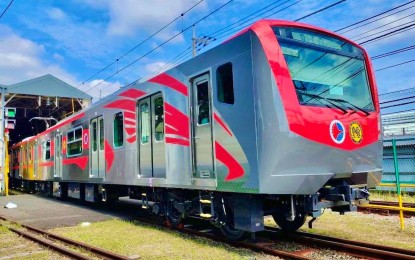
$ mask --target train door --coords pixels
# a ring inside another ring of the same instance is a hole
[[[37,140],[34,144],[32,152],[33,152],[33,164],[34,162],[33,173],[34,177],[36,177],[38,173],[38,158],[39,160],[38,151],[38,144]]]
[[[55,139],[54,156],[54,177],[62,177],[62,135],[63,134],[59,133],[55,135]]]
[[[139,162],[140,176],[146,178],[152,177],[152,149],[151,126],[150,128],[151,123],[150,102],[150,98],[145,98],[139,102],[139,118],[140,122],[139,127],[140,136],[139,149]]]
[[[102,116],[91,120],[89,129],[90,129],[90,160],[91,161],[90,168],[90,178],[105,178],[105,169],[104,146],[104,120]]]
[[[166,178],[166,173],[164,128],[164,102],[161,94],[157,94],[141,100],[138,104],[139,132],[140,141],[139,142],[139,161],[140,177],[144,178],[148,178],[152,177],[157,178]]]
[[[193,79],[192,83],[193,121],[193,156],[194,178],[214,178],[213,163],[212,131],[211,101],[210,90],[209,74],[206,74]]]
[[[152,140],[153,173],[153,177],[158,178],[166,178],[165,155],[165,149],[164,128],[165,130],[164,123],[164,103],[163,98],[161,94],[156,94],[151,97],[152,131],[153,135],[152,136],[153,142]]]

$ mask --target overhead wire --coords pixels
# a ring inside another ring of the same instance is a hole
[[[123,58],[128,55],[142,45],[159,33],[166,28],[181,18],[186,14],[189,12],[202,2],[205,0],[200,0],[195,4],[165,25],[155,32],[137,44],[132,48],[123,54],[115,60],[94,74],[81,83],[83,84],[101,73],[106,70],[113,65]]]
[[[362,35],[364,35],[377,30],[381,28],[385,27],[397,22],[414,15],[415,13],[412,13],[408,15],[397,19],[388,23],[366,31],[356,35],[349,37],[349,38],[357,40],[360,40],[369,37],[373,35],[378,34],[387,30],[389,30],[392,28],[387,29],[383,31],[380,31],[370,35],[364,36]],[[397,25],[397,27],[410,23],[411,22],[408,22],[403,24]],[[360,39],[359,36],[362,36]]]
[[[190,29],[195,25],[199,23],[208,17],[212,15],[232,2],[234,0],[229,0],[213,11],[198,20],[190,26],[189,26],[181,31],[181,32],[177,33],[171,37],[144,54],[134,60],[128,64],[106,78],[104,80],[93,86],[86,91],[84,92],[88,92],[110,79],[116,75],[120,72],[126,69],[153,52],[166,44],[178,36],[182,34],[186,31]]]
[[[392,68],[406,64],[410,63],[415,62],[415,59],[411,60],[410,60],[396,64],[381,68],[376,70],[376,71],[380,71]]]
[[[390,37],[399,33],[401,33],[409,30],[414,28],[415,24],[415,23],[408,25],[392,31],[373,38],[359,43],[361,45],[368,44],[366,43],[371,43],[378,40]]]
[[[1,19],[10,7],[14,0],[11,0],[7,6],[2,13],[1,12],[0,19]]]
[[[415,49],[415,45],[410,45],[412,46],[409,46],[398,49],[384,53],[376,55],[371,58],[373,60],[379,59],[393,55],[395,55],[404,52],[409,51]]]
[[[370,37],[386,32],[393,30],[397,28],[402,28],[407,25],[413,24],[415,23],[414,21],[410,21],[408,22],[394,26],[393,27],[382,30],[368,35],[356,38],[351,37],[353,38],[350,39],[357,41],[365,39],[369,37]],[[378,27],[373,30],[375,30],[381,28],[381,26]],[[362,33],[365,34],[367,33]]]
[[[225,27],[224,27],[209,35],[209,36],[213,37],[217,37],[217,34],[230,27],[232,27],[237,24],[242,22],[243,21],[259,12],[260,12],[282,1],[283,0],[278,0],[250,14],[249,15],[242,18],[230,24]],[[271,8],[270,10],[273,10],[275,8],[279,6],[279,5],[276,6]],[[264,13],[268,12],[269,10],[266,10]],[[286,2],[290,0],[285,1]]]
[[[343,34],[353,31],[357,29],[373,23],[381,20],[392,16],[396,14],[400,13],[413,8],[415,7],[415,5],[413,5],[401,10],[399,10],[386,16],[375,19],[368,22],[352,28],[348,30],[341,32]],[[335,32],[337,32],[336,30]]]
[[[262,8],[242,18],[237,21],[218,30],[208,35],[219,39],[222,38],[226,37],[227,35],[235,33],[235,32],[252,24],[252,21],[279,7],[280,7],[289,2],[289,0],[283,1],[285,2],[280,3],[281,1],[279,0],[273,3],[278,5],[272,7],[264,11],[264,9]],[[267,16],[266,16],[262,18],[265,18],[269,16],[280,12],[302,1],[303,0],[299,0],[289,5],[277,10]]]
[[[346,26],[335,30],[335,32],[338,32],[342,30],[346,29],[364,22],[369,20],[380,16],[391,11],[398,9],[403,6],[405,6],[413,2],[415,2],[415,0],[412,0],[406,3],[390,9],[380,13],[364,19]]]
[[[278,0],[264,7],[259,9],[248,15],[222,28],[208,35],[208,37],[221,37],[218,39],[225,37],[229,31],[233,31],[230,33],[234,33],[234,29],[242,26],[246,26],[245,24],[256,18],[261,15],[262,15],[279,7],[290,0],[285,1],[277,6],[272,6],[282,1]],[[175,57],[154,73],[157,74],[162,71],[166,69],[166,67],[171,67],[175,65],[175,64],[179,64],[186,59],[191,56],[190,50],[193,46],[189,46],[189,47]],[[293,5],[285,6],[283,10]],[[299,0],[293,4],[303,1]],[[240,29],[235,29],[238,30]]]
[[[345,0],[342,0],[338,1],[332,4],[315,11],[309,14],[299,18],[293,21],[299,21],[304,19],[321,12],[326,10],[332,7],[336,6],[341,3],[347,1]]]

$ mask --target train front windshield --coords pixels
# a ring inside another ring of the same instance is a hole
[[[285,27],[274,27],[273,29],[277,37],[290,72],[296,91],[300,105],[331,107],[339,107],[369,111],[373,111],[374,107],[368,81],[363,52],[358,48],[342,40],[304,29]]]

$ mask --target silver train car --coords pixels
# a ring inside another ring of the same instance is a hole
[[[214,48],[142,83],[133,83],[74,115],[63,120],[39,134],[13,145],[10,152],[13,181],[16,185],[61,197],[72,197],[87,201],[109,201],[125,195],[141,200],[144,208],[155,214],[166,218],[173,225],[180,225],[185,217],[198,215],[208,219],[231,239],[239,239],[248,233],[264,230],[264,215],[272,215],[278,225],[285,230],[296,230],[304,224],[307,216],[319,217],[325,207],[341,213],[356,210],[356,204],[368,199],[367,189],[379,183],[382,171],[382,141],[377,90],[372,65],[364,49],[347,39],[326,30],[305,24],[275,20],[261,20]]]

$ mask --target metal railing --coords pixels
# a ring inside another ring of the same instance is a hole
[[[369,205],[365,205],[365,207],[369,207],[394,210],[399,210],[400,222],[401,230],[404,230],[404,221],[403,212],[415,212],[415,208],[403,207],[402,190],[409,192],[415,192],[415,138],[396,138],[389,140],[384,140],[383,171],[383,176],[381,184],[377,188],[377,190],[381,190],[396,191],[398,198],[398,206]]]

